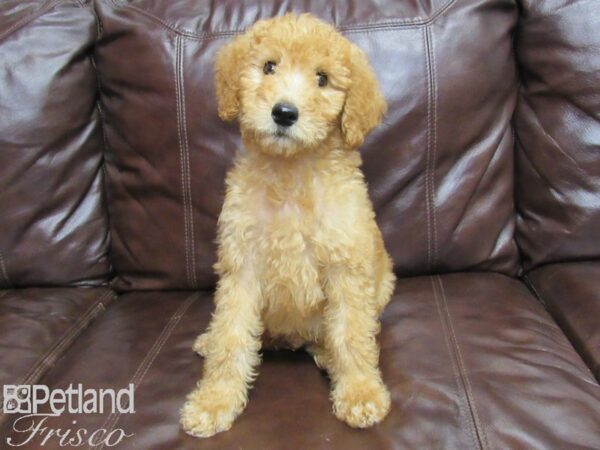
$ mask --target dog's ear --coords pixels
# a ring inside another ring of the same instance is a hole
[[[267,19],[258,21],[243,34],[236,37],[221,48],[217,54],[215,66],[215,79],[218,114],[221,119],[227,121],[234,120],[238,115],[240,108],[240,79],[245,67],[250,63],[249,59],[252,54],[252,48],[258,45],[267,33],[271,20]]]
[[[349,149],[354,149],[360,146],[370,131],[380,124],[383,116],[387,110],[387,105],[379,87],[377,79],[363,51],[351,43],[348,55],[348,64],[350,68],[350,76],[351,80],[341,118],[341,127],[345,141]]]
[[[217,55],[215,67],[215,76],[216,94],[219,117],[223,120],[228,121],[234,120],[238,114],[240,106],[240,73],[246,61],[250,47],[250,39],[249,35],[245,34],[236,37],[220,49]]]

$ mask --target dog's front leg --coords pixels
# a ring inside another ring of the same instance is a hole
[[[205,350],[204,374],[197,387],[188,397],[181,411],[181,423],[185,431],[194,436],[207,437],[230,428],[236,417],[241,413],[247,402],[248,388],[254,377],[256,367],[259,362],[260,338],[263,330],[260,315],[260,290],[256,281],[240,275],[226,275],[220,280],[215,297],[216,309],[208,329],[210,345]]]
[[[363,272],[360,268],[336,267],[329,271],[326,286],[328,301],[324,314],[325,348],[329,355],[327,369],[333,383],[331,396],[335,415],[353,427],[368,427],[382,420],[390,410],[390,395],[382,380],[378,366],[379,350],[376,340],[378,329],[377,307],[374,300],[375,292],[374,280]]]

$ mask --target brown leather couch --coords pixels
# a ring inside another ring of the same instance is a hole
[[[43,384],[55,389],[81,383],[85,388],[135,388],[135,414],[64,414],[46,419],[46,429],[122,430],[130,434],[115,449],[600,449],[600,31],[600,3],[596,0],[354,0],[343,1],[225,0],[1,0],[0,13],[0,384]],[[326,378],[304,352],[266,352],[248,407],[230,431],[204,441],[187,436],[178,426],[178,408],[201,374],[202,360],[191,351],[192,340],[207,326],[212,306],[215,225],[223,198],[223,178],[239,145],[237,126],[217,119],[212,77],[216,49],[257,20],[289,11],[308,11],[331,22],[369,54],[389,104],[389,114],[361,149],[372,201],[399,279],[395,295],[383,316],[381,366],[394,401],[386,421],[369,430],[352,430],[332,416]],[[14,424],[20,416],[1,411],[0,449],[25,440]],[[62,448],[57,438],[37,436],[20,448]]]

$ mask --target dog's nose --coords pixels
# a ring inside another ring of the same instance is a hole
[[[298,119],[298,109],[294,105],[287,103],[277,103],[272,110],[272,117],[274,121],[278,125],[288,127],[294,124]]]

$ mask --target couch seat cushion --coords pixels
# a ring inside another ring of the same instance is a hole
[[[399,280],[394,298],[384,314],[381,338],[383,376],[393,395],[392,411],[383,423],[369,430],[353,430],[333,417],[328,396],[328,381],[304,352],[266,352],[247,408],[229,431],[205,440],[189,437],[178,426],[178,410],[201,374],[202,360],[190,350],[195,336],[207,326],[212,308],[210,293],[161,292],[123,294],[77,341],[44,380],[49,386],[66,388],[70,383],[81,383],[87,388],[126,388],[130,382],[135,386],[135,414],[62,414],[44,423],[48,428],[118,429],[133,436],[124,438],[115,449],[280,449],[499,448],[589,448],[600,442],[600,389],[593,375],[544,308],[519,281],[496,274],[459,274]],[[14,442],[22,442],[24,435],[6,428]],[[44,448],[59,448],[56,440],[50,439]],[[38,448],[39,441],[26,444],[21,448]]]
[[[81,332],[112,299],[113,295],[110,290],[102,288],[31,288],[29,289],[7,290],[0,291],[0,386],[6,385],[35,384],[43,375],[69,347]],[[0,392],[0,425],[9,417],[2,409],[3,388]]]
[[[549,265],[531,272],[527,276],[542,302],[546,304],[549,310],[586,362],[591,368],[597,379],[600,380],[600,262],[580,262]]]

